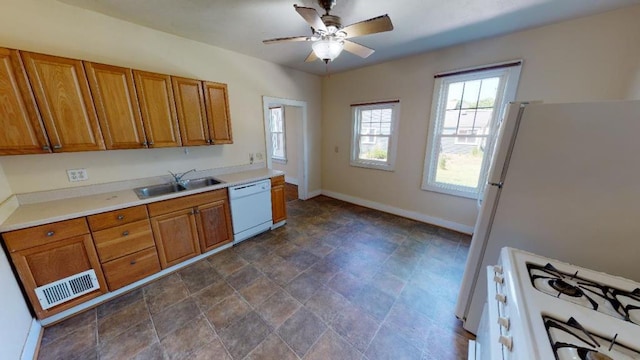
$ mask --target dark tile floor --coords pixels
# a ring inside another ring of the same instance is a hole
[[[464,331],[453,314],[455,300],[470,240],[468,236],[324,197],[318,197],[311,200],[288,202],[288,225],[260,235],[93,309],[45,329],[39,359],[367,359],[466,359],[467,339],[473,337]]]

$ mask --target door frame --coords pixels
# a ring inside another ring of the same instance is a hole
[[[263,111],[266,149],[266,163],[268,169],[272,169],[272,143],[270,133],[270,120],[269,107],[282,106],[300,107],[302,111],[302,123],[301,129],[302,135],[298,141],[302,150],[302,154],[298,158],[298,198],[304,200],[308,199],[308,165],[309,161],[308,146],[308,125],[307,102],[303,101],[281,98],[267,96],[263,96]]]

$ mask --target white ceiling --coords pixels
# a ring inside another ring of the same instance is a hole
[[[345,51],[329,65],[329,72],[334,73],[382,62],[466,42],[623,7],[640,4],[640,0],[398,0],[394,1],[370,0],[338,0],[331,14],[341,16],[343,26],[388,13],[395,27],[394,31],[353,38],[354,41],[375,49],[375,53],[365,60]],[[264,45],[261,40],[279,37],[311,35],[310,27],[294,10],[293,4],[321,9],[315,0],[58,0],[65,3],[91,10],[138,24],[294,68],[308,73],[323,74],[327,71],[323,62],[303,63],[312,45],[307,42],[284,43]]]

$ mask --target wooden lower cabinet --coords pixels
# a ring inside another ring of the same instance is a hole
[[[87,233],[33,247],[12,251],[12,245],[7,241],[11,257],[28,297],[38,318],[42,319],[70,308],[107,292],[107,287],[91,236]],[[35,292],[36,288],[65,278],[90,269],[94,269],[100,288],[94,291],[58,305],[46,310],[43,309]]]
[[[148,211],[151,217],[152,227],[161,265],[163,269],[181,262],[197,255],[232,241],[233,237],[229,202],[226,188],[154,203],[148,205]]]
[[[225,199],[197,207],[196,211],[197,215],[197,219],[198,231],[202,252],[206,252],[224,244],[229,243],[233,241],[233,235],[230,212],[229,202]]]
[[[119,258],[108,262],[102,265],[107,282],[110,290],[113,291],[160,271],[160,265],[155,246],[147,249],[128,255]]]
[[[188,208],[163,215],[151,218],[152,227],[156,243],[161,266],[163,269],[179,263],[200,254],[200,249],[194,208]]]
[[[285,185],[284,176],[278,176],[271,179],[271,188],[272,216],[272,220],[274,224],[286,220],[287,216],[286,212],[286,208]]]

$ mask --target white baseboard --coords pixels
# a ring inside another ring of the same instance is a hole
[[[285,175],[285,182],[291,184],[298,186],[299,185],[298,180],[297,178],[292,177]]]
[[[41,337],[42,329],[43,331],[41,324],[35,319],[33,319],[30,328],[25,344],[22,351],[21,360],[33,360],[37,354]]]
[[[418,221],[434,225],[471,235],[474,227],[465,225],[420,213],[403,209],[380,203],[352,196],[327,190],[322,190],[321,193],[329,197],[366,207],[404,217]]]
[[[311,198],[319,196],[323,194],[323,190],[320,189],[318,190],[311,191],[307,193],[307,199],[311,199]]]

